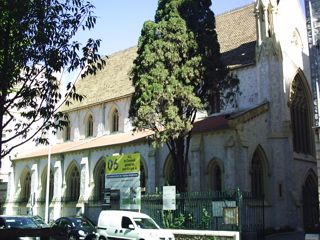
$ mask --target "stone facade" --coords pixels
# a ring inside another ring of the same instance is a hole
[[[303,194],[307,179],[316,178],[317,171],[312,127],[313,117],[309,64],[305,21],[298,0],[259,0],[254,4],[217,16],[217,28],[222,54],[226,63],[239,78],[241,95],[237,96],[237,107],[229,106],[221,113],[205,117],[201,116],[195,125],[189,155],[189,191],[200,191],[217,190],[214,173],[216,165],[221,172],[221,189],[226,190],[239,188],[245,191],[262,191],[265,195],[265,227],[282,227],[289,226],[296,229],[305,227],[305,222],[303,217],[305,194]],[[63,108],[69,115],[71,130],[70,141],[65,141],[65,130],[57,135],[57,144],[51,147],[51,157],[50,166],[54,182],[53,197],[49,207],[49,220],[61,216],[85,213],[93,219],[97,218],[101,205],[93,200],[99,198],[99,177],[103,171],[103,157],[117,154],[140,153],[144,170],[145,186],[146,192],[151,193],[165,185],[170,176],[170,157],[167,147],[154,149],[146,140],[147,133],[133,133],[128,114],[133,85],[119,84],[131,82],[120,77],[129,78],[126,71],[130,68],[135,55],[136,48],[131,48],[110,56],[109,69],[99,75],[90,77],[84,86],[79,80],[78,91],[87,91],[89,98],[79,105]],[[27,213],[31,208],[34,214],[45,215],[45,206],[41,198],[45,189],[45,175],[48,165],[48,148],[41,148],[28,155],[19,156],[13,160],[9,176],[9,188],[6,207],[6,214]],[[298,93],[302,94],[307,106],[302,121],[294,111]],[[309,137],[305,142],[299,141],[299,130],[293,127],[295,120],[304,124],[302,128]],[[73,201],[67,201],[72,195],[73,179],[79,186],[79,197]],[[26,193],[34,194],[36,201],[33,207],[29,201],[18,201]],[[117,109],[119,128],[113,133],[113,115]],[[88,135],[88,119],[91,115],[93,120],[93,133]],[[29,188],[25,186],[25,175],[31,173],[31,184]],[[238,30],[240,34],[238,38],[222,38],[234,34]],[[261,170],[260,175],[255,173],[257,161]],[[87,85],[91,83],[95,91],[90,93]],[[299,145],[304,146],[307,151],[300,151]],[[238,23],[243,25],[242,29],[237,29]],[[224,28],[220,27],[226,23],[230,27]],[[260,185],[254,181],[261,178]],[[97,88],[95,84],[99,86],[110,86]]]

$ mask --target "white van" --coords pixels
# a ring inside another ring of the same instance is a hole
[[[98,240],[117,239],[152,240],[158,239],[165,240],[174,240],[174,234],[169,230],[161,229],[150,216],[142,213],[130,211],[114,210],[103,210],[100,214],[98,219],[97,230]]]

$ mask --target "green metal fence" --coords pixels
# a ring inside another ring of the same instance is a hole
[[[248,232],[263,233],[264,225],[264,213],[263,198],[254,197],[251,193],[234,190],[236,191],[213,192],[189,192],[176,195],[176,210],[162,210],[163,204],[162,194],[153,194],[143,195],[141,201],[141,211],[153,217],[161,227],[166,228],[189,229],[222,230]]]

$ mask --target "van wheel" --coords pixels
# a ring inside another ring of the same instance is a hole
[[[103,237],[99,237],[99,240],[107,240],[107,238]]]

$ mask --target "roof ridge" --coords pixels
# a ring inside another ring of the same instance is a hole
[[[246,8],[250,7],[255,4],[254,0],[251,0],[254,2],[246,4],[242,6],[227,10],[224,12],[217,14],[216,17],[218,17],[224,15],[225,15],[236,12],[237,11],[239,11]]]
[[[131,50],[138,47],[136,46],[138,45],[135,45],[121,50],[116,51],[108,55],[108,58],[110,58],[114,56],[118,55]]]

